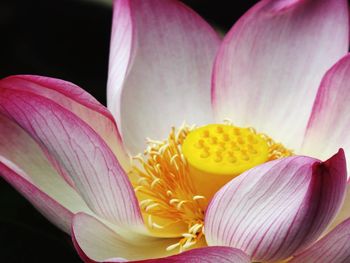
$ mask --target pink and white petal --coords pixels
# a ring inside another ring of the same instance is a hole
[[[332,222],[330,226],[328,227],[327,232],[331,231],[339,224],[345,220],[345,219],[350,218],[350,181],[348,181],[347,185],[347,189],[345,199],[340,211],[338,213],[336,217]]]
[[[83,213],[78,213],[74,218],[72,228],[72,236],[74,244],[81,258],[86,262],[122,262],[134,260],[161,257],[167,255],[166,247],[176,240],[170,239],[141,239],[127,240],[93,217]],[[170,256],[165,258],[161,258],[138,261],[146,263],[157,262],[209,262],[221,263],[228,262],[243,263],[250,262],[249,257],[241,251],[237,249],[226,247],[207,247],[192,250],[176,255]]]
[[[0,160],[2,167],[0,175],[14,187],[21,192],[26,191],[24,194],[30,191],[37,193],[39,200],[42,196],[46,195],[53,200],[72,213],[82,212],[83,211],[90,214],[92,213],[83,200],[73,188],[68,185],[52,166],[39,146],[23,129],[7,118],[0,114]],[[25,196],[31,201],[33,197]]]
[[[132,235],[132,233],[127,236],[122,236],[111,228],[104,224],[100,221],[93,217],[84,213],[79,213],[74,216],[72,227],[72,236],[74,244],[81,258],[85,261],[97,262],[106,261],[111,258],[122,260],[138,260],[168,256],[170,252],[166,252],[166,248],[170,245],[175,243],[179,240],[152,238],[139,235]]]
[[[258,3],[241,18],[233,27],[224,40],[215,62],[213,77],[212,100],[215,113],[217,119],[230,118],[236,124],[240,126],[252,126],[258,130],[265,133],[290,148],[298,150],[300,146],[320,81],[325,72],[340,58],[347,53],[349,40],[348,4],[346,0],[335,1],[331,0],[318,1],[302,0],[263,0]]]
[[[302,262],[313,263],[325,263],[334,262],[332,263],[350,262],[350,218],[349,218],[340,224],[331,232],[323,238],[301,253],[297,255],[289,262],[294,263]]]
[[[113,15],[109,59],[107,91],[107,106],[120,126],[121,120],[121,114],[120,109],[122,89],[130,64],[132,64],[133,38],[134,31],[133,30],[133,24],[130,6],[130,1],[126,0],[113,1]]]
[[[177,255],[171,256],[166,258],[154,259],[142,261],[137,262],[148,263],[200,263],[198,262],[205,263],[251,263],[250,258],[242,251],[238,249],[227,247],[205,247],[203,248],[193,249],[182,253]]]
[[[348,134],[350,126],[350,54],[343,58],[330,69],[324,77],[322,81],[315,101],[306,132],[301,153],[313,156],[318,158],[322,158],[340,147],[345,149],[346,155],[350,150],[350,140]]]
[[[120,135],[118,129],[111,113],[91,95],[76,85],[72,83],[58,79],[40,76],[30,75],[15,75],[0,80],[0,87],[31,92],[50,99],[78,116],[88,124],[101,136],[116,155],[118,159],[125,169],[129,169],[129,162],[122,144]]]
[[[346,182],[346,167],[344,154],[342,150],[324,163],[309,157],[296,156],[269,162],[254,168],[244,173],[227,184],[215,195],[208,208],[205,220],[205,232],[208,245],[228,246],[240,249],[252,257],[253,261],[278,261],[289,257],[318,238],[337,213],[342,203],[345,194]]]
[[[2,88],[0,94],[0,112],[11,118],[35,139],[42,147],[58,164],[72,180],[76,189],[88,205],[90,209],[100,216],[113,222],[120,227],[132,226],[135,230],[144,225],[133,189],[125,173],[112,152],[101,137],[87,124],[74,114],[49,99],[28,92]]]
[[[62,230],[69,234],[71,222],[73,215],[72,211],[67,208],[41,190],[36,186],[26,179],[27,175],[12,163],[5,159],[0,156],[0,175],[29,201],[49,220]]]
[[[148,1],[128,0],[115,1],[114,20],[112,33],[109,84],[108,88],[109,92],[108,107],[114,113],[122,134],[126,147],[133,154],[141,152],[145,149],[146,137],[161,139],[167,137],[172,126],[179,126],[184,121],[198,124],[211,122],[212,118],[210,96],[210,88],[212,65],[220,40],[214,30],[198,15],[178,1],[166,0],[152,0]],[[122,13],[122,17],[117,17]]]

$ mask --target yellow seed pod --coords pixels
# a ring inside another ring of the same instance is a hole
[[[220,124],[212,124],[195,129],[190,132],[183,143],[182,147],[183,153],[190,167],[190,173],[197,188],[201,194],[212,195],[219,189],[213,189],[220,187],[236,176],[249,169],[267,161],[269,154],[269,148],[267,142],[260,136],[248,128],[241,128],[230,125]]]

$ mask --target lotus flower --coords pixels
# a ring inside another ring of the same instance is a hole
[[[116,262],[142,260],[149,262],[247,262],[256,261],[327,262],[348,262],[350,257],[350,222],[349,199],[349,194],[344,150],[350,150],[348,131],[350,124],[350,73],[348,5],[346,0],[262,0],[240,19],[222,41],[208,24],[183,4],[169,0],[117,0],[114,4],[108,87],[108,110],[81,88],[62,80],[31,75],[11,76],[0,81],[0,174],[54,224],[71,235],[79,255],[85,262]]]

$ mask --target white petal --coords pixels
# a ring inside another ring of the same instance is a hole
[[[122,136],[127,149],[134,154],[144,151],[146,137],[161,139],[167,137],[171,127],[181,125],[183,121],[199,124],[210,122],[212,118],[210,99],[210,92],[211,72],[215,54],[220,42],[218,36],[209,25],[191,10],[178,1],[162,0],[139,1],[135,0],[121,0],[115,3],[111,48],[108,107],[115,115],[122,132]]]
[[[350,55],[348,55],[343,58],[330,69],[324,77],[319,88],[317,95],[309,121],[301,151],[302,153],[310,156],[314,156],[318,158],[323,158],[333,152],[340,148],[344,148],[346,154],[350,154],[350,139],[348,135],[350,124]]]
[[[233,27],[224,40],[217,57],[214,69],[213,82],[213,106],[218,119],[229,118],[238,126],[252,126],[258,130],[267,134],[288,147],[297,150],[299,149],[320,81],[325,72],[340,58],[347,53],[349,40],[348,4],[346,0],[328,0],[316,1],[294,0],[290,1],[272,0],[261,1],[244,15]]]

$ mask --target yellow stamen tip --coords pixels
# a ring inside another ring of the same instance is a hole
[[[237,175],[255,166],[263,163],[267,161],[269,156],[269,148],[267,142],[260,136],[256,134],[249,128],[242,128],[221,124],[211,124],[194,130],[189,133],[184,142],[182,147],[184,155],[190,165],[203,172],[212,174],[223,175]],[[197,146],[201,144],[201,148]]]

